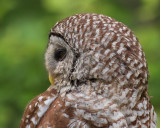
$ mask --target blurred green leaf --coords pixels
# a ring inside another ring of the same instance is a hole
[[[105,0],[40,0],[42,1],[36,0],[33,1],[31,0],[24,1],[20,0],[1,0],[0,3],[0,73],[0,127],[3,128],[9,128],[7,127],[17,128],[26,105],[32,98],[44,91],[48,88],[50,84],[48,80],[48,74],[45,68],[44,61],[44,55],[48,40],[48,34],[51,27],[57,22],[68,16],[79,13],[90,12],[99,13],[110,16],[123,23],[130,27],[134,31],[135,35],[139,38],[141,44],[145,52],[148,63],[150,73],[149,86],[149,93],[152,98],[151,99],[160,119],[160,98],[159,100],[160,95],[159,91],[160,87],[160,83],[159,79],[160,73],[160,50],[159,52],[160,44],[160,35],[159,37],[160,29],[160,19],[157,17],[160,17],[160,13],[159,0],[128,0],[130,1],[122,0],[113,0],[111,1]],[[160,120],[159,122],[158,126],[160,126]]]

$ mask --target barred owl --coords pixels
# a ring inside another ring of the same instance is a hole
[[[45,64],[49,74],[50,81],[52,85],[43,93],[32,100],[27,106],[21,121],[20,128],[139,128],[156,128],[156,115],[148,94],[148,69],[144,53],[141,46],[132,31],[126,27],[126,26],[110,17],[102,15],[86,13],[84,14],[79,14],[71,16],[55,24],[51,30],[49,36],[49,41],[45,55]]]

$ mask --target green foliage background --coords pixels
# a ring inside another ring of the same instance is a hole
[[[159,116],[160,114],[160,1],[158,0],[0,0],[0,128],[17,128],[26,105],[32,98],[44,91],[48,88],[50,84],[48,80],[48,74],[46,71],[44,64],[44,53],[47,45],[48,39],[48,34],[50,29],[56,22],[61,20],[64,18],[74,14],[86,12],[91,12],[98,13],[110,16],[123,23],[133,30],[135,34],[139,39],[142,46],[145,52],[149,67],[150,74],[149,85],[149,93],[152,98],[152,102]],[[160,122],[159,125],[160,128]]]

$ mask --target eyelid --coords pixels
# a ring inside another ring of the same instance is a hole
[[[49,40],[51,36],[55,36],[61,38],[62,39],[68,44],[65,39],[62,35],[58,33],[50,32],[49,35]]]

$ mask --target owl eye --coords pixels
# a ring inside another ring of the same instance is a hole
[[[65,59],[67,50],[64,48],[60,48],[56,50],[54,54],[54,57],[56,61],[63,61],[61,60]]]

